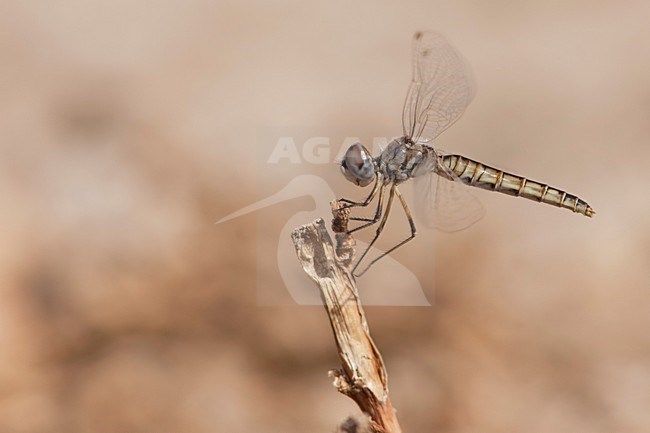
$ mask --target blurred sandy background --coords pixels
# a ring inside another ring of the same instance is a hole
[[[410,76],[410,38],[416,29],[437,29],[446,35],[471,63],[479,92],[464,117],[438,140],[441,146],[574,192],[588,201],[599,214],[591,220],[547,206],[478,191],[488,211],[486,218],[465,233],[436,236],[425,232],[395,257],[410,264],[424,285],[436,288],[433,308],[368,308],[370,327],[387,363],[392,397],[405,432],[650,432],[650,202],[647,190],[650,180],[650,5],[647,1],[555,2],[509,1],[334,2],[136,1],[1,2],[0,7],[0,432],[328,432],[357,408],[332,388],[326,371],[339,365],[325,315],[320,307],[258,307],[255,288],[260,278],[278,279],[274,261],[256,265],[257,248],[275,248],[279,233],[257,233],[257,218],[283,222],[298,208],[311,206],[307,199],[215,226],[214,221],[258,199],[255,176],[256,130],[265,125],[321,125],[353,135],[388,136],[400,134],[400,109]],[[351,185],[339,183],[338,195],[359,196]]]

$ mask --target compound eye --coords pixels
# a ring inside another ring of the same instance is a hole
[[[342,172],[347,179],[360,186],[365,186],[372,182],[374,178],[374,164],[371,156],[365,147],[364,147],[359,143],[355,143],[347,150],[341,165]]]
[[[345,160],[344,160],[341,162],[340,169],[342,173],[342,174],[346,175],[348,169],[347,168],[347,164]]]

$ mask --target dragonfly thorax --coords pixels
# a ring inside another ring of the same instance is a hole
[[[435,169],[437,165],[437,158],[434,149],[423,144],[418,143],[414,143],[404,137],[401,137],[390,142],[388,145],[374,161],[377,169],[382,175],[386,181],[391,182],[400,183],[412,178],[428,173]]]

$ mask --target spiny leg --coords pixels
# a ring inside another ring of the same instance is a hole
[[[359,230],[363,229],[376,223],[380,218],[382,213],[383,207],[383,200],[385,184],[381,184],[377,206],[375,214],[373,218],[364,218],[352,217],[348,219],[350,220],[361,221],[365,221],[366,223],[348,231],[347,234],[351,234]]]
[[[378,172],[375,179],[375,183],[372,190],[368,196],[365,200],[361,202],[357,202],[347,199],[343,198],[338,200],[340,202],[347,203],[343,207],[342,205],[341,210],[353,207],[364,207],[371,203],[377,193],[384,184],[383,180],[383,176]]]
[[[371,261],[365,269],[359,274],[356,276],[361,276],[375,263],[385,256],[396,250],[398,248],[405,244],[416,236],[416,230],[414,222],[407,204],[405,200],[400,191],[395,187],[395,194],[399,199],[407,217],[410,227],[411,235],[383,253],[379,256]]]
[[[390,190],[387,204],[380,223],[376,231],[376,234],[363,253],[352,270],[352,274],[356,276],[355,272],[358,267],[374,244],[383,230],[388,218],[392,205],[393,200],[395,195],[396,188],[396,184],[393,183]]]

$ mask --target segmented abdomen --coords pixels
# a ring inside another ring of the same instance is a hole
[[[548,185],[544,184],[488,166],[460,155],[443,155],[442,159],[444,165],[455,173],[465,184],[514,196],[520,196],[532,200],[553,205],[558,207],[565,208],[589,217],[593,216],[595,212],[586,202],[576,196]]]

